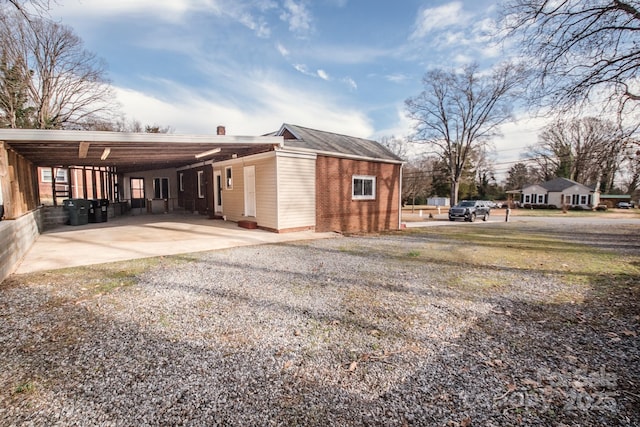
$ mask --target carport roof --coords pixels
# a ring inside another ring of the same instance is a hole
[[[37,166],[54,167],[83,166],[115,166],[119,172],[125,172],[178,167],[212,159],[221,160],[231,158],[234,154],[240,156],[272,150],[274,146],[281,146],[283,141],[281,136],[190,135],[83,131],[13,129],[1,129],[0,140]]]

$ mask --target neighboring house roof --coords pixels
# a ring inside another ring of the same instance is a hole
[[[530,187],[538,186],[544,188],[547,192],[552,193],[562,192],[565,190],[575,186],[581,187],[585,190],[590,192],[594,191],[594,187],[589,187],[569,179],[565,178],[557,178],[543,183],[537,184],[527,185],[523,187],[522,191]]]
[[[339,156],[356,157],[377,160],[387,161],[395,163],[401,163],[402,159],[397,156],[385,147],[376,141],[307,128],[301,126],[288,124],[283,124],[280,130],[275,135],[284,137],[284,148],[294,148],[313,151],[319,153],[334,154]]]

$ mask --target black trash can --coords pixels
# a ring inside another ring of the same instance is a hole
[[[107,199],[99,199],[98,202],[98,207],[99,213],[97,210],[96,213],[96,217],[99,219],[95,222],[107,222],[108,220],[108,212],[109,200]]]
[[[84,225],[88,223],[90,202],[84,199],[65,199],[63,202],[64,209],[68,212],[69,216],[69,224],[75,226],[80,225]]]
[[[95,223],[100,222],[99,217],[99,209],[100,209],[98,200],[91,199],[87,201],[89,202],[88,214],[88,222],[91,223]]]

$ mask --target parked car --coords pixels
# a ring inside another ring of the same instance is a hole
[[[627,209],[632,208],[635,206],[631,203],[627,202],[618,202],[616,206],[618,208]]]
[[[453,221],[457,219],[462,219],[470,222],[474,222],[476,218],[481,217],[486,222],[490,215],[490,207],[486,205],[483,201],[464,200],[449,209],[449,220]]]

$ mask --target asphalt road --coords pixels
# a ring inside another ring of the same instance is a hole
[[[627,218],[599,216],[580,217],[572,216],[527,216],[521,215],[510,215],[509,222],[543,222],[557,224],[580,225],[580,224],[589,225],[626,224],[634,224],[640,226],[640,218]],[[505,222],[506,213],[504,210],[500,210],[490,216],[487,222],[483,222],[480,218],[473,223],[461,221],[449,221],[446,213],[434,215],[433,219],[426,219],[423,221],[418,221],[402,222],[409,228],[450,225],[461,224],[466,225],[486,223],[501,223]]]

